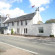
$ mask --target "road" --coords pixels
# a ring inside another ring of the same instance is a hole
[[[3,42],[17,47],[21,47],[20,48],[28,50],[34,53],[35,53],[35,55],[55,55],[55,38],[53,39],[49,39],[45,40],[47,39],[43,39],[39,38],[41,39],[36,38],[32,39],[24,38],[14,37],[10,36],[0,35],[0,42]],[[37,52],[39,54],[36,54]]]

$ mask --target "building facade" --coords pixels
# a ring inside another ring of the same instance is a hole
[[[8,28],[6,29],[4,29],[4,34],[11,34],[11,31],[12,29],[14,34],[27,35],[40,36],[47,36],[54,35],[55,37],[55,24],[54,23],[50,24],[44,24],[42,21],[42,19],[40,15],[39,10],[37,10],[33,13],[29,14],[18,17],[14,18],[9,18],[9,16],[7,16],[7,18],[3,23],[6,25],[4,26]]]
[[[5,24],[2,23],[5,21],[6,17],[2,17],[0,14],[0,34],[4,34],[4,29],[6,29]]]

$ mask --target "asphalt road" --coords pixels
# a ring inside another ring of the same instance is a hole
[[[36,38],[32,39],[24,38],[14,37],[2,35],[0,35],[0,42],[3,42],[11,45],[25,49],[31,51],[35,53],[39,53],[34,55],[55,55],[55,38],[47,39],[43,39],[39,38],[41,39]]]

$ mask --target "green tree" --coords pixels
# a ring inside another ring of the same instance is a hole
[[[51,20],[48,20],[44,23],[55,23],[55,19],[49,19]]]

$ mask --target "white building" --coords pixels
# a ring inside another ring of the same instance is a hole
[[[9,16],[7,16],[7,18],[4,22],[5,26],[7,26],[7,29],[4,29],[4,34],[11,34],[11,30],[13,29],[14,33],[17,34],[24,35],[28,35],[41,36],[47,36],[54,35],[55,37],[55,23],[49,24],[44,24],[42,23],[42,19],[39,12],[39,9],[38,9],[33,13],[29,14],[18,17],[14,18],[9,18]]]
[[[5,29],[7,28],[3,26],[6,25],[2,23],[5,21],[6,17],[4,17],[0,15],[0,34],[4,34],[4,29]]]

